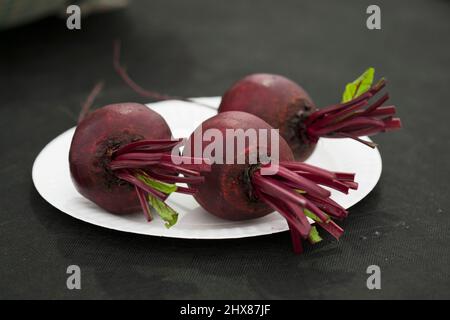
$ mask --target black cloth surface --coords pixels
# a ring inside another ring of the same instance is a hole
[[[81,31],[68,31],[65,19],[51,18],[0,33],[0,115],[1,145],[0,166],[0,298],[139,298],[162,299],[205,298],[242,299],[259,298],[287,299],[352,298],[450,298],[449,201],[449,109],[448,100],[450,80],[450,2],[442,0],[380,1],[382,30],[366,29],[366,8],[372,1],[260,1],[155,0],[134,2],[125,10],[83,18]],[[401,131],[375,137],[383,158],[382,178],[371,194],[351,209],[351,216],[342,224],[346,232],[339,242],[329,239],[315,246],[307,246],[305,254],[298,256],[292,254],[288,232],[246,239],[216,241],[171,239],[135,235],[108,230],[76,220],[54,208],[39,196],[32,183],[31,168],[36,155],[50,140],[75,124],[81,103],[98,80],[105,80],[105,89],[95,102],[96,106],[123,101],[150,102],[138,96],[122,83],[112,69],[112,43],[115,38],[123,39],[123,59],[134,78],[143,85],[169,94],[185,96],[219,96],[236,80],[249,73],[264,72],[283,74],[303,85],[320,107],[339,100],[344,84],[370,66],[389,79],[390,100],[397,105],[404,127]],[[82,272],[82,290],[66,289],[66,267],[72,264],[79,265]],[[366,268],[373,264],[381,267],[382,290],[368,290]]]

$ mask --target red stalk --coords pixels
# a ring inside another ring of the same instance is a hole
[[[132,160],[124,160],[122,161],[118,160],[114,160],[110,162],[110,167],[112,170],[127,169],[131,169],[144,168],[149,166],[158,164],[159,162],[158,160],[152,161]]]
[[[207,166],[203,168],[207,169],[211,169],[210,168],[211,161],[207,158],[202,158],[187,156],[181,156],[170,154],[163,154],[162,159],[165,161],[171,162],[175,161],[181,164],[177,164],[177,166],[201,165],[206,164]]]
[[[79,113],[78,123],[80,123],[85,117],[89,112],[94,102],[94,101],[100,92],[102,91],[104,84],[103,82],[98,82],[94,87],[88,96],[85,102],[83,103],[80,114]]]
[[[122,79],[130,88],[141,96],[152,99],[157,101],[174,100],[178,100],[196,104],[211,108],[216,110],[216,108],[211,106],[210,105],[195,101],[192,99],[181,97],[167,95],[145,89],[139,85],[130,77],[125,68],[121,65],[120,61],[121,49],[121,43],[119,40],[115,40],[113,44],[113,67],[117,73]]]
[[[370,106],[365,110],[364,109],[364,114],[367,115],[368,115],[379,108],[380,107],[381,107],[383,103],[387,101],[389,98],[389,94],[387,93],[385,93],[382,97],[378,99],[375,103]]]
[[[147,173],[151,176],[158,180],[163,181],[167,183],[183,183],[196,184],[204,182],[204,177],[202,176],[184,177],[186,176],[176,176],[172,175],[162,174],[152,171],[148,171]]]
[[[159,139],[161,140],[141,140],[134,142],[132,142],[123,146],[116,151],[115,150],[115,155],[118,156],[124,153],[137,150],[144,149],[144,151],[146,147],[154,146],[158,146],[169,145],[173,147],[177,145],[177,144],[181,142],[181,139],[173,140],[163,139]]]
[[[307,135],[312,142],[316,142],[320,137],[337,138],[351,138],[362,143],[374,148],[376,144],[362,140],[358,137],[366,135],[372,135],[389,130],[394,130],[401,127],[401,121],[397,118],[388,118],[395,115],[396,110],[394,106],[382,106],[389,98],[389,93],[385,94],[368,107],[364,109],[368,104],[368,101],[382,89],[386,83],[384,79],[373,86],[370,90],[358,97],[348,102],[334,105],[324,108],[311,114],[305,122]],[[389,117],[384,119],[382,117]]]
[[[165,201],[167,197],[165,194],[157,190],[150,187],[140,180],[133,175],[125,172],[117,172],[116,175],[119,178],[126,181],[150,194],[154,195],[154,196],[163,201]]]
[[[366,115],[373,117],[391,116],[395,115],[396,111],[396,110],[395,106],[382,106],[384,107],[380,107],[375,110],[371,111],[370,114],[366,114],[366,110],[359,110],[354,113],[355,118],[357,116]]]
[[[353,181],[355,177],[355,174],[353,173],[338,172],[334,172],[335,177],[341,181]]]
[[[306,163],[302,162],[288,161],[290,162],[281,162],[280,165],[289,169],[291,169],[295,171],[299,170],[300,171],[307,172],[315,175],[325,177],[323,178],[333,179],[335,174],[331,172],[321,168],[310,165]]]
[[[316,183],[333,188],[343,193],[348,194],[349,190],[349,187],[345,184],[337,180],[333,179],[334,180],[324,179],[324,178],[307,173],[303,173],[302,175],[306,178],[307,178]]]
[[[175,192],[186,194],[192,195],[196,193],[198,190],[199,189],[185,187],[179,186],[177,186],[177,191]]]
[[[129,87],[142,96],[160,101],[163,100],[178,99],[178,98],[165,95],[155,92],[144,89],[131,79],[126,70],[120,63],[121,45],[120,40],[115,40],[113,48],[113,65],[115,70]]]
[[[141,153],[131,152],[129,153],[123,154],[115,157],[115,161],[121,161],[132,160],[141,161],[139,160],[146,161],[156,161],[161,160],[163,154],[158,152],[156,153]]]
[[[341,103],[332,105],[322,108],[319,110],[311,114],[306,121],[307,125],[311,123],[325,115],[329,113],[332,113],[340,110],[341,109],[370,98],[373,94],[369,91],[352,100],[345,103]]]
[[[296,216],[295,212],[291,212],[286,206],[285,203],[278,201],[274,198],[264,193],[258,192],[258,197],[270,206],[276,211],[280,213],[287,221],[290,227],[294,227],[302,237],[306,239],[309,234],[311,227],[308,221],[305,223]]]
[[[178,166],[168,163],[159,163],[158,166],[168,171],[173,172],[178,172],[184,174],[195,176],[200,176],[200,172],[192,170],[191,170]]]
[[[280,165],[277,175],[290,181],[298,185],[300,189],[310,194],[315,195],[319,197],[328,197],[332,194],[327,190],[307,179],[306,179],[300,175],[281,166]]]
[[[309,132],[313,132],[311,133],[318,136],[331,137],[336,132],[341,132],[356,127],[374,127],[383,128],[384,124],[381,120],[362,117],[357,117],[359,118],[346,119],[342,122],[335,123],[329,126],[318,129],[309,128]]]
[[[345,218],[348,215],[346,210],[330,198],[330,192],[325,193],[318,191],[323,189],[318,184],[330,187],[340,191],[347,191],[351,187],[356,189],[357,185],[353,180],[355,174],[347,173],[332,172],[302,163],[286,162],[279,163],[277,174],[270,176],[263,176],[260,171],[260,168],[252,172],[251,181],[255,196],[281,214],[287,221],[290,229],[293,246],[295,252],[301,252],[301,243],[299,237],[307,239],[311,230],[310,226],[304,211],[306,209],[313,213],[320,220],[319,225],[337,239],[342,235],[343,230],[336,224],[330,220],[329,216],[339,219]],[[301,194],[299,191],[301,185]]]
[[[330,198],[322,199],[306,195],[307,198],[311,201],[320,209],[325,212],[332,217],[337,219],[341,219],[347,217],[348,213],[344,208]]]
[[[305,207],[307,209],[317,216],[321,221],[327,221],[329,220],[329,216],[326,214],[316,206],[313,202],[309,200],[305,197],[299,194],[299,197],[304,200],[306,204]]]
[[[349,188],[355,190],[358,188],[358,183],[353,181],[342,181],[340,182],[344,184]]]
[[[330,220],[328,223],[318,222],[318,225],[321,227],[333,236],[334,238],[339,239],[342,235],[344,231],[341,227],[337,225],[334,221]]]
[[[299,197],[297,193],[291,189],[283,187],[285,186],[270,178],[264,177],[259,174],[255,172],[252,181],[257,184],[261,191],[278,198],[284,201],[290,201],[295,203],[301,206],[306,206],[305,201]]]
[[[157,186],[147,182],[143,181],[141,176],[154,180],[154,183],[162,183],[171,184],[184,183],[195,184],[204,182],[204,177],[200,175],[200,171],[211,171],[210,165],[203,158],[195,159],[201,163],[186,166],[182,164],[178,165],[171,162],[175,159],[194,162],[194,158],[186,157],[173,156],[169,153],[182,139],[178,140],[143,140],[130,143],[113,152],[111,161],[108,166],[118,178],[128,182],[134,186],[142,208],[148,219],[151,219],[151,215],[147,196],[149,194],[164,202],[169,195],[155,188]],[[185,187],[177,185],[175,192],[183,193],[192,195],[197,191],[195,188]],[[163,150],[167,152],[160,152]]]
[[[292,243],[293,251],[295,254],[299,254],[303,253],[303,249],[302,238],[298,231],[290,224],[288,224],[290,231]]]
[[[356,110],[361,108],[367,105],[368,100],[367,99],[357,103],[356,103],[340,110],[339,110],[331,116],[325,116],[314,124],[318,127],[324,127],[330,124],[341,122],[345,119],[353,115],[353,114]]]
[[[374,148],[378,146],[377,144],[369,141],[364,140],[352,134],[347,133],[343,132],[341,132],[336,134],[337,137],[348,138],[352,139],[359,142],[372,148]]]
[[[147,194],[144,193],[139,187],[135,186],[136,193],[139,199],[140,203],[140,204],[146,216],[148,221],[150,221],[153,219],[151,214],[149,205],[147,199]]]

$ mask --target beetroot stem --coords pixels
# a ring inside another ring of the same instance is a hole
[[[120,63],[121,48],[121,44],[120,40],[115,40],[113,47],[113,64],[114,68],[119,75],[124,81],[127,85],[141,96],[157,100],[164,100],[177,99],[177,98],[151,91],[146,90],[133,81],[129,76],[126,70]]]
[[[340,219],[347,217],[347,211],[341,206],[330,198],[331,193],[318,185],[323,185],[342,192],[348,192],[348,188],[357,188],[357,183],[353,181],[355,175],[351,173],[332,172],[309,165],[292,162],[281,162],[276,173],[271,176],[263,176],[259,168],[251,173],[251,182],[255,196],[278,212],[287,220],[290,230],[294,251],[301,252],[301,242],[299,237],[313,241],[321,241],[315,230],[310,234],[312,229],[306,217],[305,210],[308,210],[308,214],[314,216],[317,223],[334,237],[338,239],[344,231],[336,224],[329,217]]]
[[[99,81],[93,88],[86,100],[83,104],[79,115],[78,122],[79,123],[85,118],[92,106],[96,98],[102,90],[104,85],[103,81]]]
[[[355,175],[354,173],[338,172],[334,172],[335,177],[341,181],[354,181],[355,177]]]
[[[366,145],[372,148],[376,148],[378,146],[376,143],[369,141],[364,140],[360,138],[357,136],[350,134],[342,132],[340,132],[335,135],[337,136],[342,136],[340,137],[350,138],[361,143]]]
[[[330,179],[334,179],[334,174],[331,172],[318,167],[313,166],[306,163],[300,162],[296,162],[292,161],[290,162],[281,162],[280,165],[289,169],[296,171],[301,171],[310,173],[319,176]]]
[[[141,153],[131,152],[129,153],[123,154],[116,157],[114,161],[124,161],[128,160],[143,161],[156,161],[161,159],[163,154],[158,152],[159,153]]]
[[[365,115],[369,115],[369,114],[377,109],[382,106],[382,104],[388,100],[389,99],[389,95],[390,94],[386,93],[374,103],[365,110],[364,110],[363,114]]]
[[[397,129],[401,127],[401,121],[397,118],[392,118],[395,114],[396,110],[394,106],[381,106],[390,98],[387,92],[368,107],[368,101],[382,89],[386,85],[386,80],[382,79],[365,93],[347,102],[326,107],[311,114],[305,121],[306,127],[306,134],[312,142],[316,142],[320,137],[337,138],[350,138],[362,143],[373,148],[377,146],[374,143],[365,141],[359,138],[360,136],[371,135]]]
[[[138,150],[141,148],[145,149],[145,147],[155,146],[162,145],[169,145],[173,147],[180,143],[182,139],[173,140],[169,139],[161,139],[159,140],[141,140],[133,142],[127,144],[115,151],[115,155],[118,156],[124,153],[132,151]]]
[[[176,192],[185,194],[194,195],[198,190],[199,189],[193,188],[183,187],[181,186],[177,186],[177,188]]]
[[[298,218],[295,214],[295,212],[291,212],[285,205],[283,202],[277,200],[269,195],[264,193],[258,192],[258,197],[269,205],[273,209],[279,212],[287,221],[292,227],[294,227],[303,238],[306,238],[308,235],[311,227],[308,221],[306,219],[306,223]]]
[[[298,189],[301,189],[310,194],[315,195],[319,197],[328,197],[331,195],[330,191],[323,188],[311,181],[294,172],[287,169],[281,166],[280,165],[277,175],[297,184],[299,186]]]
[[[135,188],[139,201],[144,213],[146,216],[148,221],[151,221],[153,218],[151,214],[149,205],[147,199],[147,194],[144,193],[139,187],[135,186]]]
[[[329,113],[335,112],[343,108],[345,108],[354,104],[370,98],[373,95],[368,91],[362,95],[350,101],[345,103],[341,103],[322,108],[319,110],[313,113],[307,118],[306,123],[308,125],[312,123],[316,120]]]
[[[333,179],[334,180],[326,179],[325,179],[319,176],[315,176],[308,173],[303,173],[302,175],[306,178],[310,179],[313,182],[326,186],[330,187],[339,191],[343,193],[348,194],[349,188],[346,184],[337,180]]]
[[[113,65],[116,72],[129,87],[138,94],[143,97],[153,99],[157,101],[174,100],[178,100],[195,104],[199,105],[216,110],[213,106],[199,102],[189,98],[180,97],[167,95],[145,89],[136,83],[129,75],[124,67],[120,63],[121,48],[121,44],[120,40],[115,40],[113,46]]]
[[[262,176],[257,173],[255,173],[252,180],[262,191],[279,199],[285,201],[291,201],[299,205],[304,207],[306,204],[304,200],[300,198],[298,194],[297,194],[289,188],[285,188],[282,184],[272,179],[266,177],[262,178]]]
[[[156,197],[162,201],[166,200],[167,196],[163,193],[150,187],[133,175],[126,172],[117,172],[116,175],[117,177],[130,183],[136,187],[140,188],[146,192],[151,194]]]
[[[162,168],[168,171],[173,172],[178,172],[186,175],[195,176],[200,176],[200,172],[192,170],[187,169],[179,166],[167,163],[158,163],[158,165],[157,166]]]
[[[295,254],[299,254],[303,253],[303,247],[301,235],[299,233],[289,222],[288,224],[290,231],[292,243],[293,250]]]
[[[333,236],[334,238],[339,239],[342,235],[344,231],[341,227],[337,225],[334,221],[330,220],[328,223],[318,222],[318,225],[321,227]]]
[[[356,118],[348,119],[342,122],[336,123],[327,127],[324,127],[320,129],[314,129],[310,128],[310,132],[313,132],[314,135],[323,136],[327,136],[332,137],[334,132],[340,132],[340,130],[345,130],[346,128],[359,127],[377,127],[381,130],[384,126],[383,121],[377,119],[373,119],[364,117],[360,117]]]
[[[203,176],[197,176],[185,177],[181,176],[169,175],[158,173],[148,170],[147,174],[153,177],[158,180],[163,181],[167,183],[183,183],[196,184],[201,183],[205,180]]]
[[[360,102],[342,109],[331,115],[323,117],[321,120],[316,121],[315,126],[320,127],[324,127],[331,124],[341,122],[345,119],[353,115],[356,110],[367,105],[368,100],[367,99]]]
[[[110,162],[110,167],[112,170],[125,169],[131,169],[144,168],[152,165],[156,165],[160,162],[157,160],[152,161],[148,160],[146,161],[140,160],[114,160]]]
[[[366,110],[359,110],[354,113],[354,115],[355,117],[365,115],[368,115],[372,117],[379,117],[388,116],[392,116],[396,114],[396,110],[395,106],[382,106],[384,107],[380,107],[375,110],[371,111],[370,114],[366,114]]]
[[[204,182],[204,177],[199,173],[202,171],[211,171],[211,166],[202,158],[198,158],[175,156],[169,153],[170,149],[175,147],[183,139],[172,140],[165,139],[161,140],[143,140],[132,142],[121,147],[112,154],[112,159],[108,166],[114,172],[117,177],[130,183],[141,191],[138,195],[143,210],[148,216],[147,209],[144,204],[142,196],[148,194],[153,196],[164,202],[171,192],[178,192],[192,195],[198,190],[194,188],[177,186],[177,183],[198,184]],[[191,163],[196,161],[200,164],[173,164],[174,160],[190,162]],[[161,152],[161,150],[166,150],[166,152]]]

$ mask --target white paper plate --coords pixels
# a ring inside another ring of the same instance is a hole
[[[108,213],[80,195],[73,186],[69,172],[68,155],[70,144],[75,128],[71,128],[54,139],[41,151],[34,163],[32,172],[33,182],[40,195],[52,205],[63,212],[78,219],[103,227],[133,233],[179,238],[212,239],[241,238],[269,234],[288,230],[287,224],[284,219],[276,212],[262,218],[243,222],[238,222],[222,220],[209,214],[200,207],[191,196],[180,194],[171,194],[167,203],[180,213],[179,220],[176,225],[168,230],[156,214],[153,221],[148,223],[142,213],[121,216]],[[378,150],[369,148],[350,139],[321,139],[314,153],[306,162],[331,170],[345,172],[355,172],[359,188],[347,195],[332,191],[332,198],[344,207],[348,208],[363,199],[375,186],[380,176],[382,168],[382,161]],[[166,101],[148,105],[153,109],[160,113],[167,121],[175,137],[185,137],[190,135],[199,124],[216,113],[216,109],[179,101]],[[220,104],[220,97],[198,98],[198,100],[206,104],[216,107]]]

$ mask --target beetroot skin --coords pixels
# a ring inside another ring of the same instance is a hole
[[[129,143],[141,140],[168,139],[172,138],[171,132],[166,122],[159,114],[140,104],[132,103],[110,104],[87,115],[77,127],[71,145],[69,155],[70,170],[74,184],[79,192],[85,197],[111,213],[124,214],[139,211],[141,206],[134,187],[116,176],[109,166],[114,151]]]
[[[200,205],[210,213],[221,218],[229,220],[244,220],[261,217],[273,211],[267,204],[259,201],[255,201],[254,197],[250,196],[251,188],[251,183],[245,175],[252,170],[252,165],[246,164],[212,164],[211,168],[211,172],[204,173],[205,181],[202,185],[198,186],[198,190],[194,197]],[[240,112],[229,112],[217,115],[203,122],[202,127],[203,132],[209,129],[216,129],[220,130],[225,138],[225,130],[228,129],[274,129],[268,124],[259,118],[248,113]],[[286,161],[293,160],[293,154],[286,142],[281,138],[279,143],[280,157],[280,161]],[[185,155],[193,155],[194,134],[192,134],[186,145]],[[246,148],[246,160],[250,153],[258,153],[259,148]],[[203,141],[203,150],[211,142]],[[237,153],[234,154],[234,163],[236,163]],[[271,150],[270,142],[267,149]],[[224,149],[226,142],[224,138]]]
[[[254,74],[245,77],[237,82],[224,94],[218,112],[237,111],[249,112],[261,118],[275,128],[279,129],[281,134],[293,150],[296,159],[302,161],[311,155],[317,142],[320,137],[335,138],[351,138],[373,147],[376,145],[366,142],[357,137],[372,134],[400,128],[400,120],[394,117],[396,111],[394,106],[381,106],[389,98],[387,93],[370,106],[368,105],[369,99],[381,90],[385,85],[385,79],[380,81],[364,94],[348,102],[334,105],[318,110],[307,92],[296,83],[280,75],[266,74]]]
[[[315,144],[310,142],[301,126],[304,120],[313,112],[317,109],[314,103],[306,91],[296,83],[282,76],[267,74],[254,74],[245,77],[237,82],[229,89],[224,94],[219,108],[219,112],[233,111],[244,111],[255,115],[259,117],[275,128],[280,129],[280,134],[286,141],[296,155],[303,155],[298,160],[306,159],[314,150]]]

